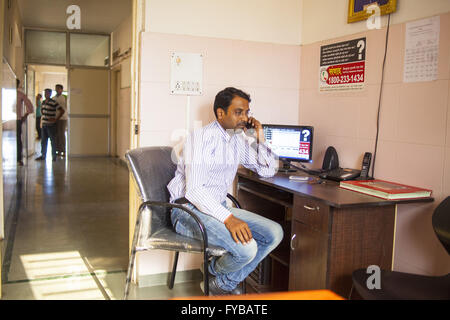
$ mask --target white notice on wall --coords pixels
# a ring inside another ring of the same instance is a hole
[[[406,31],[403,81],[406,82],[432,81],[437,79],[438,71],[439,34],[440,32],[440,16],[430,18],[412,22],[406,24]]]
[[[202,93],[203,58],[201,54],[191,53],[173,53],[171,57],[171,81],[170,86],[171,94],[192,95],[201,95]]]

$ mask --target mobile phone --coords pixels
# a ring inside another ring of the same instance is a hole
[[[245,126],[247,129],[251,129],[254,128],[253,124],[248,122],[247,122]]]

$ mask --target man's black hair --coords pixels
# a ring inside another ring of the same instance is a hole
[[[217,109],[220,108],[224,110],[226,114],[229,107],[231,103],[233,98],[237,96],[245,99],[249,102],[251,102],[250,95],[239,89],[232,87],[227,87],[216,95],[214,103],[214,112],[217,119]]]
[[[62,91],[63,89],[63,85],[59,84],[56,84],[55,88],[56,87],[60,87]]]

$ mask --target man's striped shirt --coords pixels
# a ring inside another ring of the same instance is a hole
[[[264,144],[251,144],[245,133],[228,134],[218,122],[214,121],[210,124],[193,132],[187,137],[182,154],[178,162],[175,176],[167,186],[171,196],[170,201],[172,202],[179,198],[185,197],[201,211],[214,217],[223,223],[228,218],[231,212],[220,204],[226,200],[226,195],[232,184],[240,164],[264,177],[271,177],[276,173],[278,162],[275,154]]]
[[[57,110],[63,110],[61,106],[53,99],[49,98],[44,101],[41,107],[41,111],[42,117],[41,116],[42,124],[43,125],[52,125],[56,123],[54,121],[52,122],[51,120],[56,120],[57,112],[61,112]]]

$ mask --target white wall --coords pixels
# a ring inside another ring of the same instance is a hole
[[[246,40],[286,44],[301,44],[301,38],[302,0],[191,0],[146,0],[146,31],[175,34],[203,36],[217,38]]]
[[[308,44],[320,41],[361,32],[367,31],[366,21],[362,21],[348,24],[347,21],[349,0],[303,0],[303,7],[301,19],[302,26],[301,27],[302,32],[301,34],[302,44]],[[397,11],[391,15],[391,24],[398,24],[450,11],[450,0],[397,0]],[[382,16],[382,26],[387,25],[387,16]]]

